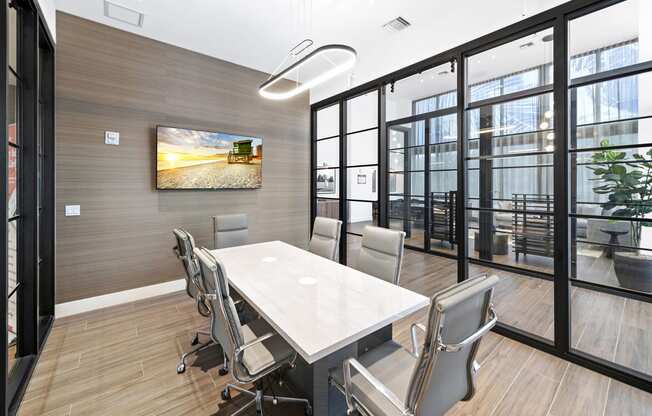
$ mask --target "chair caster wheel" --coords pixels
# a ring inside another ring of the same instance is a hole
[[[199,338],[198,334],[195,334],[191,342],[191,345],[194,346],[198,344],[199,342]]]
[[[221,396],[222,400],[227,401],[231,399],[230,390],[227,386],[221,393]]]
[[[228,374],[229,370],[226,368],[223,367],[218,370],[218,374],[221,376],[224,376]]]
[[[181,374],[185,372],[185,364],[181,363],[182,364],[179,364],[176,370],[178,374]]]
[[[309,405],[307,405],[305,409],[305,415],[308,416],[312,416],[313,412],[312,411],[312,407]]]

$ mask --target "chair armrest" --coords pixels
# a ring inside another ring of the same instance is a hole
[[[239,362],[239,360],[242,354],[245,350],[266,340],[272,337],[277,335],[276,333],[272,332],[263,335],[248,343],[243,345],[235,350],[235,356],[237,361]]]
[[[422,331],[424,334],[428,332],[427,331],[426,327],[422,324],[418,323],[413,323],[410,328],[411,333],[412,351],[412,355],[417,358],[419,357],[418,343],[416,330],[418,329]]]
[[[369,382],[372,387],[382,395],[398,410],[405,416],[412,416],[412,414],[403,402],[390,390],[381,382],[370,373],[363,365],[353,358],[349,358],[343,362],[344,385],[348,416],[355,411],[352,395],[352,388],[351,367],[355,368],[355,370]]]
[[[477,331],[459,343],[455,344],[445,344],[438,340],[438,347],[437,347],[440,351],[451,352],[458,352],[467,346],[473,343],[479,339],[491,330],[495,325],[498,319],[497,315],[493,306],[494,305],[490,305],[489,310],[490,318],[489,322],[486,323]]]

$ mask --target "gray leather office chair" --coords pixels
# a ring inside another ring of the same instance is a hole
[[[427,318],[427,328],[420,324],[412,324],[412,351],[408,351],[393,341],[389,341],[361,355],[358,359],[352,358],[346,360],[341,368],[331,372],[330,382],[344,393],[349,414],[355,411],[372,416],[442,416],[459,401],[469,401],[475,393],[475,379],[479,366],[475,360],[481,338],[498,322],[492,303],[493,288],[499,281],[497,276],[481,276],[455,285],[434,295]],[[416,334],[417,329],[425,333],[424,342],[419,346]]]
[[[232,247],[247,244],[248,242],[248,223],[246,214],[231,214],[229,215],[221,215],[213,217],[214,235],[214,246],[216,249]]]
[[[228,278],[225,269],[221,263],[205,249],[195,249],[195,253],[199,261],[201,278],[207,293],[211,315],[211,337],[223,347],[232,366],[232,378],[239,384],[255,383],[255,393],[235,384],[228,384],[222,393],[222,400],[229,400],[231,388],[254,398],[230,416],[236,416],[255,404],[257,415],[263,415],[263,401],[270,401],[276,404],[280,402],[290,402],[303,404],[307,415],[313,412],[307,399],[264,395],[263,386],[263,378],[286,366],[293,366],[297,354],[264,320],[260,318],[243,325],[238,317],[233,300],[230,294]]]
[[[186,293],[196,302],[196,306],[199,314],[205,317],[210,316],[210,311],[205,296],[205,292],[201,286],[199,266],[194,254],[195,243],[191,234],[182,229],[174,229],[173,231],[177,244],[173,249],[177,257],[182,263],[185,271],[186,283]],[[192,355],[195,355],[213,345],[213,341],[209,338],[209,331],[197,330],[191,342],[192,346],[199,345],[192,350],[182,354],[181,359],[177,367],[177,373],[181,374],[185,371],[187,358]],[[201,335],[208,337],[208,341],[204,343],[200,343],[199,336]]]
[[[362,244],[355,268],[363,272],[397,285],[399,283],[404,247],[405,232],[372,226],[364,226],[362,238]]]
[[[335,261],[337,261],[339,257],[339,248],[341,233],[342,221],[324,217],[316,217],[314,221],[313,232],[309,245],[309,251],[325,258]]]

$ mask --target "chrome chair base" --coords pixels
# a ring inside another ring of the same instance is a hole
[[[312,408],[309,401],[306,399],[297,398],[264,394],[262,381],[256,382],[256,388],[255,392],[243,388],[233,384],[228,384],[222,392],[221,394],[221,398],[226,401],[231,400],[231,395],[230,390],[233,389],[247,396],[254,397],[251,401],[248,402],[242,407],[230,415],[232,416],[236,416],[244,412],[252,406],[255,406],[257,416],[263,416],[263,402],[272,402],[273,406],[279,403],[296,403],[303,404],[305,407],[304,411],[306,416],[312,416]]]
[[[198,345],[193,349],[183,354],[179,363],[176,370],[178,374],[184,373],[186,368],[186,361],[188,357],[192,355],[196,355],[201,352],[216,344],[209,338],[208,342],[202,343],[199,342],[199,335],[204,335],[209,336],[209,333],[206,331],[197,331],[191,342],[193,346]],[[228,374],[228,363],[225,354],[222,368],[220,368],[219,373],[221,376]]]

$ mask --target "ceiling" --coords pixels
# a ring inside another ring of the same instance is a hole
[[[118,4],[141,11],[145,14],[143,27],[136,27],[104,17],[103,0],[56,0],[56,9],[104,24],[268,73],[275,70],[293,46],[306,37],[313,38],[316,47],[328,43],[343,43],[357,48],[359,60],[352,76],[341,77],[334,90],[361,83],[472,39],[564,2],[566,0],[495,0],[482,2],[469,0],[259,0],[248,1],[232,0],[113,0]],[[398,16],[404,17],[413,25],[402,32],[391,33],[382,28],[383,24]],[[319,95],[331,94],[327,87]]]

